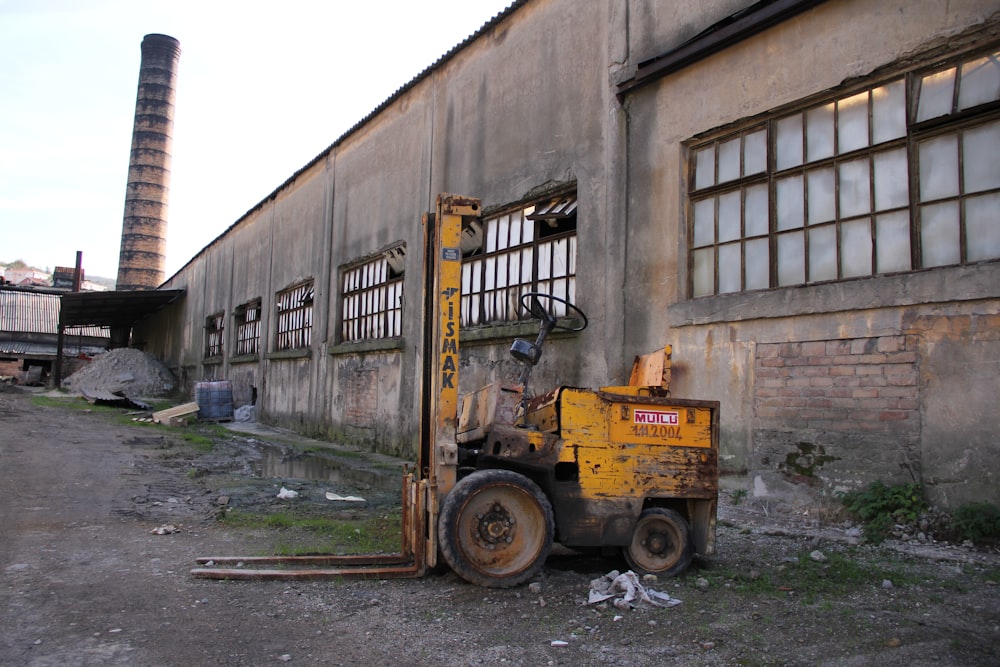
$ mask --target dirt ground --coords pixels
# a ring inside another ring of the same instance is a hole
[[[842,527],[808,526],[723,502],[716,556],[698,561],[683,577],[646,583],[682,601],[678,606],[624,608],[587,602],[590,581],[624,565],[620,560],[557,552],[535,583],[513,589],[479,589],[444,571],[416,580],[348,580],[321,582],[244,582],[200,579],[189,575],[198,555],[262,555],[290,536],[278,530],[238,528],[217,519],[229,506],[271,510],[302,503],[323,504],[323,490],[363,496],[366,502],[328,511],[356,518],[384,512],[398,499],[398,462],[355,456],[357,471],[310,483],[295,477],[296,469],[264,464],[255,449],[264,443],[304,445],[288,434],[261,428],[213,434],[214,449],[192,445],[171,430],[113,418],[108,411],[67,407],[20,390],[0,387],[0,664],[17,666],[304,665],[985,665],[1000,665],[1000,556],[994,551],[937,545],[853,546]],[[302,492],[295,502],[275,498],[281,486]],[[152,531],[169,526],[178,530],[160,535]]]

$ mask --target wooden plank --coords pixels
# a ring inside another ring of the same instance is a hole
[[[198,413],[199,407],[195,401],[159,411],[153,413],[152,417],[154,422],[159,423],[168,422],[172,419]]]

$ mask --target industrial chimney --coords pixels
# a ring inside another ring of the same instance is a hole
[[[141,60],[124,213],[119,265],[116,289],[120,291],[154,289],[164,281],[166,246],[167,217],[175,94],[176,72],[180,54],[179,42],[173,38],[159,33],[144,36],[141,46]]]

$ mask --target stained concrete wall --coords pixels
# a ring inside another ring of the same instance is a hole
[[[1000,267],[995,263],[810,286],[687,300],[685,200],[687,169],[685,142],[703,133],[754,118],[894,65],[902,71],[925,51],[996,41],[995,2],[859,2],[826,3],[663,78],[629,96],[629,217],[627,262],[635,279],[626,285],[627,348],[646,349],[666,337],[675,346],[674,385],[683,395],[708,396],[722,400],[723,464],[728,471],[747,475],[745,484],[756,496],[802,506],[875,480],[927,482],[933,498],[951,504],[984,498],[998,501],[997,454],[995,397],[1000,390],[996,369],[998,348],[991,327],[1000,309]],[[671,6],[676,21],[660,30],[649,27],[654,10],[647,8],[633,15],[637,39],[634,49],[644,57],[662,47],[661,37],[690,35],[693,8]],[[713,10],[734,3],[711,3]]]
[[[650,3],[639,0],[529,0],[420,78],[277,189],[165,284],[188,295],[142,331],[150,347],[183,372],[186,380],[229,377],[244,403],[256,387],[261,420],[397,454],[414,455],[418,433],[423,229],[419,220],[442,191],[480,197],[487,212],[522,201],[532,192],[574,183],[579,198],[577,302],[591,318],[586,332],[552,340],[531,382],[540,389],[559,384],[594,386],[626,382],[634,354],[674,345],[674,395],[722,401],[723,465],[757,495],[803,505],[874,479],[893,481],[918,475],[946,502],[995,496],[997,420],[988,397],[996,396],[998,285],[998,263],[831,284],[691,300],[686,297],[686,142],[696,135],[817,94],[948,41],[991,19],[993,1],[828,2],[618,99],[618,84],[633,75],[639,62],[670,50],[752,2]],[[403,332],[396,340],[344,343],[338,334],[342,268],[399,243],[406,248]],[[224,310],[231,333],[233,308],[254,298],[263,299],[260,358],[204,364],[204,317]],[[274,297],[278,291],[304,278],[315,280],[313,344],[305,352],[274,352]],[[462,334],[461,391],[517,374],[507,355],[512,328],[484,328]],[[846,397],[813,384],[846,377]]]

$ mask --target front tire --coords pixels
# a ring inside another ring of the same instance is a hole
[[[674,576],[686,570],[693,558],[693,543],[688,523],[680,513],[670,509],[654,507],[646,510],[641,513],[632,537],[632,541],[623,551],[627,563],[637,574],[651,574],[667,576]]]
[[[441,553],[453,571],[468,582],[487,587],[511,587],[521,585],[537,575],[550,552],[554,537],[554,518],[550,502],[538,486],[528,478],[513,471],[496,469],[477,471],[460,480],[442,502],[438,523],[438,536]]]

